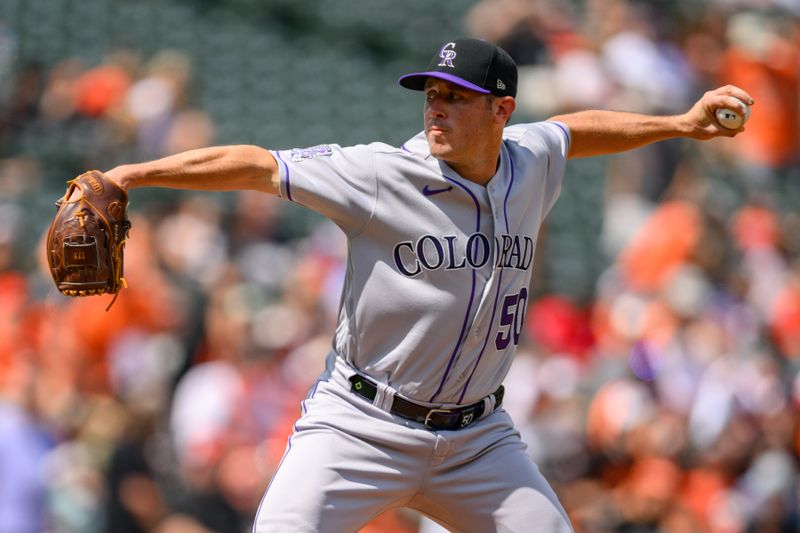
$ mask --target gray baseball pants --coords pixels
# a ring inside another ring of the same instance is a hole
[[[482,533],[497,532],[556,533],[572,531],[569,521],[554,492],[526,452],[526,448],[507,413],[499,409],[468,427],[457,431],[431,431],[421,424],[390,414],[350,391],[347,370],[337,362],[336,368],[322,377],[303,404],[303,413],[296,425],[283,458],[261,502],[253,529],[255,533],[356,532],[373,518],[391,508],[406,507],[418,510],[452,531]]]

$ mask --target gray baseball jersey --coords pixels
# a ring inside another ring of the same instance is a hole
[[[571,531],[568,518],[557,497],[529,456],[507,412],[491,405],[478,420],[457,430],[432,430],[422,423],[394,415],[390,409],[397,394],[432,407],[488,401],[507,373],[523,326],[536,238],[540,225],[558,195],[569,144],[569,132],[563,124],[548,122],[506,128],[497,173],[485,188],[462,178],[446,164],[431,157],[423,133],[396,149],[381,143],[345,148],[333,145],[273,152],[280,165],[281,196],[320,212],[338,224],[348,236],[349,256],[338,324],[326,370],[305,401],[282,460],[259,507],[253,527],[255,533],[355,532],[384,510],[403,506],[413,508],[455,532],[505,531],[563,533]],[[379,386],[373,402],[350,391],[350,380],[356,372],[370,376]]]
[[[431,157],[424,132],[397,148],[380,143],[350,147],[323,145],[305,149],[272,151],[280,165],[280,196],[310,208],[331,219],[347,234],[349,247],[348,262],[333,351],[365,375],[414,401],[439,404],[462,404],[476,402],[498,388],[510,366],[523,326],[536,239],[542,222],[559,194],[570,136],[565,125],[553,121],[506,127],[498,170],[486,187],[462,178],[444,162]]]

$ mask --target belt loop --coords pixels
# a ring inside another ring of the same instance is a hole
[[[376,383],[377,391],[375,398],[373,401],[373,405],[385,411],[390,412],[393,404],[394,396],[394,392],[387,384],[380,382]]]
[[[492,413],[496,406],[496,399],[494,394],[490,394],[483,399],[484,407],[483,412],[481,418],[485,417]]]

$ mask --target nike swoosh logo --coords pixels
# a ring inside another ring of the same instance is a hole
[[[430,196],[441,193],[449,191],[453,189],[453,186],[449,186],[444,188],[432,189],[426,184],[421,192],[426,196]]]

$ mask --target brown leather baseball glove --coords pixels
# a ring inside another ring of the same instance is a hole
[[[131,224],[126,216],[128,201],[127,192],[110,180],[101,172],[94,170],[85,173],[70,181],[65,195],[56,202],[57,212],[48,232],[47,241],[48,262],[53,279],[59,291],[68,296],[85,296],[107,293],[116,295],[109,306],[113,303],[119,290],[126,284],[123,275],[123,248]]]

